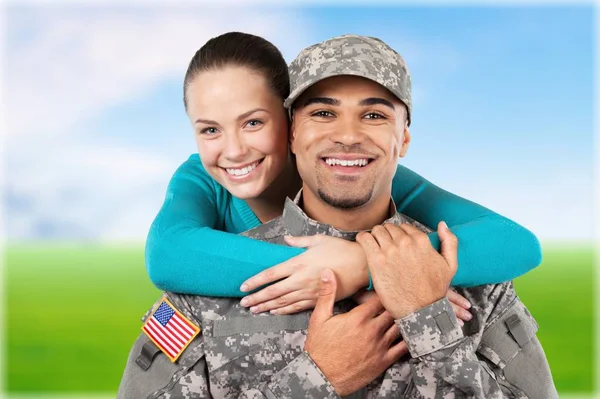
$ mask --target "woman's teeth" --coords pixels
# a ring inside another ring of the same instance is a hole
[[[236,169],[234,168],[226,168],[227,173],[231,175],[237,176],[241,176],[246,175],[252,171],[257,167],[260,162],[261,161],[256,161],[256,162],[250,165],[243,168]]]
[[[336,165],[346,166],[351,167],[358,166],[362,167],[367,165],[369,163],[368,159],[363,159],[347,160],[332,158],[326,158],[325,161],[327,164],[331,166]]]

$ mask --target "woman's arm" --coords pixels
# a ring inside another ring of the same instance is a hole
[[[230,194],[213,180],[204,169],[198,155],[194,154],[177,169],[169,184],[164,204],[150,227],[145,252],[147,272],[153,284],[160,289],[173,292],[217,296],[240,297],[246,295],[239,290],[242,283],[248,278],[270,266],[275,265],[306,251],[302,249],[276,245],[221,231],[224,227],[223,217],[230,204]],[[240,217],[235,228],[241,232],[256,226],[246,226]]]
[[[275,245],[220,231],[223,227],[222,215],[229,202],[229,194],[212,180],[203,168],[197,154],[193,154],[177,171],[170,182],[165,202],[150,229],[146,246],[146,264],[151,281],[160,289],[177,292],[215,296],[245,296],[238,288],[243,282],[261,271],[303,253],[304,249]],[[405,167],[398,166],[393,187],[393,196],[399,211],[429,226],[435,226],[441,220],[445,220],[459,239],[459,269],[453,281],[453,285],[474,285],[508,280],[524,273],[540,263],[541,253],[538,240],[531,232],[511,221],[485,208],[440,189]],[[437,233],[431,233],[430,238],[435,248],[440,249]],[[239,232],[256,226],[239,226]]]
[[[445,221],[457,237],[459,243],[458,270],[452,282],[453,286],[472,286],[500,282],[510,280],[527,272],[541,263],[541,248],[538,240],[533,233],[514,222],[482,206],[448,192],[434,185],[409,169],[399,165],[393,181],[392,192],[398,211],[434,229],[440,221]],[[433,245],[439,252],[439,239],[436,231],[428,235]]]
[[[541,250],[538,240],[530,231],[508,219],[486,208],[441,189],[405,167],[399,165],[393,181],[392,195],[399,211],[434,229],[441,221],[445,221],[459,240],[458,270],[452,282],[453,286],[471,286],[506,281],[523,274],[541,263]],[[345,248],[327,252],[342,244],[315,237],[299,237],[288,243],[295,246],[308,247],[307,251],[296,258],[273,267],[245,281],[250,290],[276,282],[270,286],[244,298],[241,303],[259,312],[270,310],[282,314],[314,307],[316,296],[312,294],[318,286],[321,269],[327,266],[339,274],[342,288],[340,298],[349,296],[356,292],[356,287],[366,287],[368,279],[363,273],[348,273],[359,271],[364,260],[347,243]],[[429,234],[430,241],[436,250],[441,250],[437,231]],[[350,259],[340,262],[341,254],[350,255]],[[456,305],[469,308],[458,299]]]

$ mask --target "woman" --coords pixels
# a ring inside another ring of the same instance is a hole
[[[313,308],[321,270],[325,267],[333,269],[339,277],[341,289],[338,300],[370,285],[365,256],[359,244],[329,237],[291,237],[288,241],[291,247],[279,246],[246,238],[235,234],[255,227],[281,214],[285,198],[295,196],[302,185],[288,147],[288,119],[282,104],[289,93],[289,79],[285,61],[275,46],[260,37],[233,32],[209,40],[191,60],[184,82],[184,105],[194,129],[199,155],[192,155],[177,171],[170,182],[165,202],[150,229],[146,249],[146,261],[150,279],[160,289],[177,292],[215,296],[238,296],[269,283],[278,282],[241,300],[255,312],[269,311],[282,314]],[[509,280],[526,272],[541,263],[540,248],[537,238],[523,227],[485,208],[440,189],[408,169],[399,165],[393,184],[393,199],[399,211],[429,226],[435,226],[444,219],[459,240],[459,268],[452,285],[477,285]],[[439,250],[439,241],[436,232],[429,234],[432,245]],[[453,297],[456,303],[468,308],[463,298]],[[466,309],[459,317],[468,320]]]

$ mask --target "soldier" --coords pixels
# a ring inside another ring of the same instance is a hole
[[[306,311],[287,316],[268,314],[254,315],[237,300],[165,293],[145,318],[144,331],[131,350],[118,398],[336,398],[346,396],[372,398],[441,398],[464,397],[489,398],[553,398],[557,396],[544,352],[536,336],[538,325],[516,295],[511,282],[457,290],[472,303],[473,318],[461,328],[445,295],[457,267],[456,238],[442,223],[438,228],[443,247],[441,256],[431,246],[425,233],[431,229],[397,212],[391,198],[391,183],[398,157],[404,157],[410,142],[409,127],[411,114],[410,75],[400,55],[378,39],[345,34],[307,48],[292,62],[290,69],[292,91],[285,103],[292,117],[291,146],[304,185],[294,200],[287,199],[282,216],[242,234],[260,240],[283,244],[285,235],[325,234],[358,241],[364,247],[375,291],[356,298],[335,303],[337,278],[330,270],[324,271],[322,289],[314,312]],[[399,263],[398,253],[409,251]]]

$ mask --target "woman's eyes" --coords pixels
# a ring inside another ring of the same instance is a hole
[[[262,121],[257,119],[255,119],[248,121],[246,124],[246,126],[252,127],[256,127],[262,125],[263,123]]]
[[[207,135],[215,135],[221,132],[215,127],[207,127],[200,130],[198,134]],[[244,127],[246,127],[255,128],[264,124],[262,120],[256,119],[254,119],[247,122]]]
[[[212,135],[218,133],[218,131],[216,128],[212,127],[208,127],[203,129],[199,132],[202,134]]]

